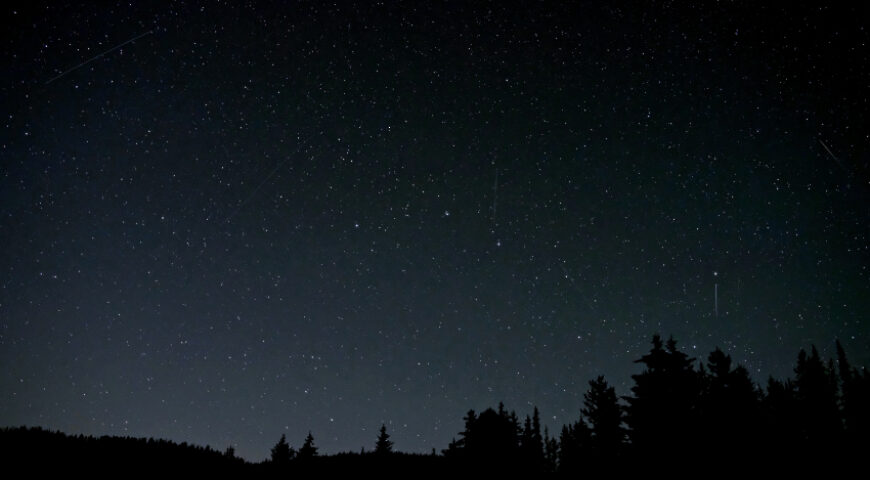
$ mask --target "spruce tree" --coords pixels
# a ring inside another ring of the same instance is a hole
[[[302,446],[298,452],[298,458],[303,459],[309,459],[317,456],[317,448],[314,444],[314,440],[313,436],[310,431],[306,437]]]
[[[289,445],[286,440],[286,436],[282,434],[281,438],[275,446],[271,450],[271,460],[273,464],[280,465],[287,465],[293,457],[295,452]]]
[[[559,446],[558,441],[555,437],[551,437],[546,426],[544,430],[545,465],[543,471],[549,473],[557,472]]]
[[[389,440],[390,436],[391,435],[387,434],[385,424],[382,424],[378,436],[375,447],[374,453],[380,455],[387,455],[392,453],[393,442]]]
[[[676,342],[672,337],[664,346],[659,335],[654,335],[652,350],[635,362],[644,364],[644,372],[632,376],[636,384],[631,388],[633,395],[624,399],[628,402],[626,420],[633,449],[639,456],[651,459],[679,455],[693,455],[695,447],[697,408],[700,391],[700,376],[693,368],[693,359],[677,349]]]
[[[584,422],[581,420],[573,424],[563,426],[559,439],[558,460],[557,472],[577,475],[584,471],[587,464],[587,459],[583,454],[588,450],[590,439],[590,433],[588,428]]]
[[[795,369],[795,382],[797,406],[801,420],[801,437],[806,447],[811,449],[824,448],[831,445],[833,441],[837,440],[841,429],[841,424],[838,405],[836,380],[832,371],[833,366],[826,367],[820,357],[817,348],[813,345],[809,355],[802,349],[798,356],[798,363]]]
[[[590,425],[592,452],[601,463],[614,461],[621,450],[624,441],[625,435],[622,425],[622,409],[618,402],[618,398],[613,387],[609,386],[602,375],[589,382],[589,389],[584,395],[584,407],[581,411]]]
[[[845,433],[845,454],[854,457],[870,450],[870,406],[870,378],[866,369],[857,369],[852,367],[848,361],[843,348],[838,339],[836,343],[841,391],[841,406],[843,422]]]
[[[712,460],[719,460],[723,458],[738,458],[734,455],[737,444],[750,456],[756,455],[759,451],[761,432],[761,395],[759,389],[752,381],[747,370],[741,366],[732,367],[732,358],[717,347],[708,357],[707,365],[709,373],[704,373],[701,406],[701,426],[705,440],[703,456]]]

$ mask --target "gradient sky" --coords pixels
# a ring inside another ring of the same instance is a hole
[[[535,4],[418,2],[329,6],[320,1],[263,3],[126,2],[102,5],[3,5],[0,173],[0,426],[38,425],[73,433],[151,436],[235,449],[251,461],[264,458],[282,433],[297,448],[310,429],[323,453],[371,448],[383,421],[400,451],[441,450],[461,428],[464,412],[503,402],[524,416],[536,404],[551,431],[577,419],[588,380],[601,373],[625,395],[653,333],[673,334],[687,352],[702,358],[719,345],[759,380],[790,375],[799,349],[814,344],[828,357],[839,338],[854,364],[870,365],[868,219],[870,215],[868,17],[860,5],[782,10],[750,2],[633,3],[575,2]]]

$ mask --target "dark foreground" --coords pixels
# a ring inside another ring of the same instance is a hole
[[[427,455],[396,452],[383,425],[373,451],[320,456],[311,432],[297,451],[282,435],[266,462],[251,463],[237,457],[231,447],[224,451],[185,443],[143,438],[74,436],[38,428],[0,428],[0,461],[7,472],[94,471],[125,475],[153,472],[300,474],[340,474],[351,475],[384,473],[435,476],[561,473],[571,475],[640,473],[662,468],[678,473],[764,470],[774,472],[823,469],[828,473],[848,467],[866,468],[866,456],[870,449],[870,374],[866,368],[851,366],[838,342],[836,360],[823,361],[815,347],[798,355],[794,379],[769,379],[765,389],[753,381],[744,367],[732,365],[730,356],[717,349],[703,363],[687,356],[672,339],[665,342],[656,334],[650,352],[637,360],[644,370],[633,377],[632,394],[620,398],[602,376],[590,382],[578,420],[554,435],[542,428],[538,409],[523,419],[502,405],[479,412],[470,409],[464,417],[465,427],[444,450]]]

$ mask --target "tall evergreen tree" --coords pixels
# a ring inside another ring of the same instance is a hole
[[[840,378],[844,385],[851,383],[853,376],[853,370],[846,357],[845,351],[842,346],[838,338],[836,341],[836,349],[838,364]]]
[[[599,376],[597,379],[589,382],[590,389],[584,394],[584,407],[581,411],[590,425],[592,454],[597,458],[599,462],[608,463],[616,459],[622,448],[625,437],[625,432],[622,426],[622,411],[614,388],[608,385],[603,376]]]
[[[700,426],[704,429],[705,450],[701,456],[713,460],[730,458],[732,462],[738,460],[733,454],[736,445],[741,445],[750,456],[754,456],[758,449],[761,430],[759,423],[761,419],[761,394],[758,388],[752,381],[747,370],[743,366],[732,367],[732,358],[717,347],[708,357],[708,369],[703,371]],[[752,461],[749,457],[739,457],[745,461]]]
[[[521,454],[521,462],[526,470],[537,472],[541,471],[544,467],[544,446],[540,428],[540,418],[538,409],[535,406],[532,418],[527,415],[524,424],[520,437],[519,446]]]
[[[302,446],[298,452],[298,459],[309,459],[315,457],[318,453],[318,449],[314,444],[314,440],[313,436],[310,431],[306,437]]]
[[[287,465],[293,457],[295,453],[286,440],[286,436],[282,434],[281,438],[275,446],[271,450],[271,460],[273,464],[280,465]]]
[[[465,428],[460,434],[461,439],[453,441],[444,453],[462,464],[468,469],[473,470],[477,473],[482,473],[486,470],[506,472],[524,468],[519,441],[521,437],[517,417],[515,412],[508,413],[500,404],[497,411],[489,407],[478,415],[472,409],[464,416]]]
[[[392,453],[393,442],[388,439],[391,437],[387,434],[385,424],[382,424],[379,433],[376,443],[374,454],[385,455]]]
[[[558,441],[555,437],[550,437],[547,426],[544,429],[544,449],[545,463],[543,471],[550,473],[557,471],[559,446]]]
[[[808,449],[825,449],[832,446],[834,442],[839,440],[839,435],[842,427],[838,407],[838,390],[833,365],[827,368],[821,359],[815,346],[812,346],[810,356],[803,350],[799,352],[797,365],[795,369],[795,380],[797,407],[800,416],[801,438]]]
[[[846,455],[854,456],[860,452],[870,451],[870,378],[866,369],[862,371],[854,368],[848,362],[844,349],[838,339],[836,343],[841,391],[841,407],[845,433]]]
[[[518,449],[521,444],[521,439],[522,429],[520,425],[519,418],[515,411],[511,411],[510,415],[508,417],[509,428],[512,441],[513,445],[517,446]]]
[[[532,445],[532,449],[536,461],[541,462],[544,457],[544,446],[541,428],[540,414],[536,405],[533,410],[532,423],[532,434],[531,439]]]
[[[635,382],[632,389],[633,396],[624,398],[628,402],[626,420],[633,449],[640,457],[655,458],[666,458],[675,454],[694,456],[695,447],[697,408],[700,386],[699,375],[693,368],[693,359],[677,349],[676,342],[672,337],[664,346],[659,336],[655,334],[651,351],[635,362],[644,364],[644,372],[632,376]]]
[[[566,474],[577,475],[583,472],[587,463],[583,453],[588,449],[591,436],[590,432],[586,424],[581,420],[573,424],[563,426],[559,439],[558,460],[558,472]]]
[[[524,462],[531,462],[533,455],[532,428],[530,416],[526,415],[522,430],[520,435],[519,444],[522,454]]]
[[[464,418],[464,430],[460,434],[460,440],[456,443],[460,447],[473,449],[475,445],[475,441],[473,432],[477,419],[476,413],[473,409],[469,410]]]

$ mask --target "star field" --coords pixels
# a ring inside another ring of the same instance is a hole
[[[0,425],[40,425],[69,432],[160,437],[221,447],[232,445],[248,460],[260,460],[283,433],[296,448],[310,429],[322,452],[370,449],[383,422],[400,451],[440,451],[461,428],[463,413],[502,402],[524,414],[537,404],[551,432],[577,419],[588,380],[602,373],[624,395],[654,332],[673,335],[687,352],[701,358],[718,345],[761,381],[790,375],[798,350],[814,344],[828,357],[839,338],[855,365],[870,365],[868,213],[868,30],[860,6],[779,7],[703,2],[694,5],[593,2],[512,5],[508,2],[371,4],[173,2],[157,4],[3,6],[0,216]]]

